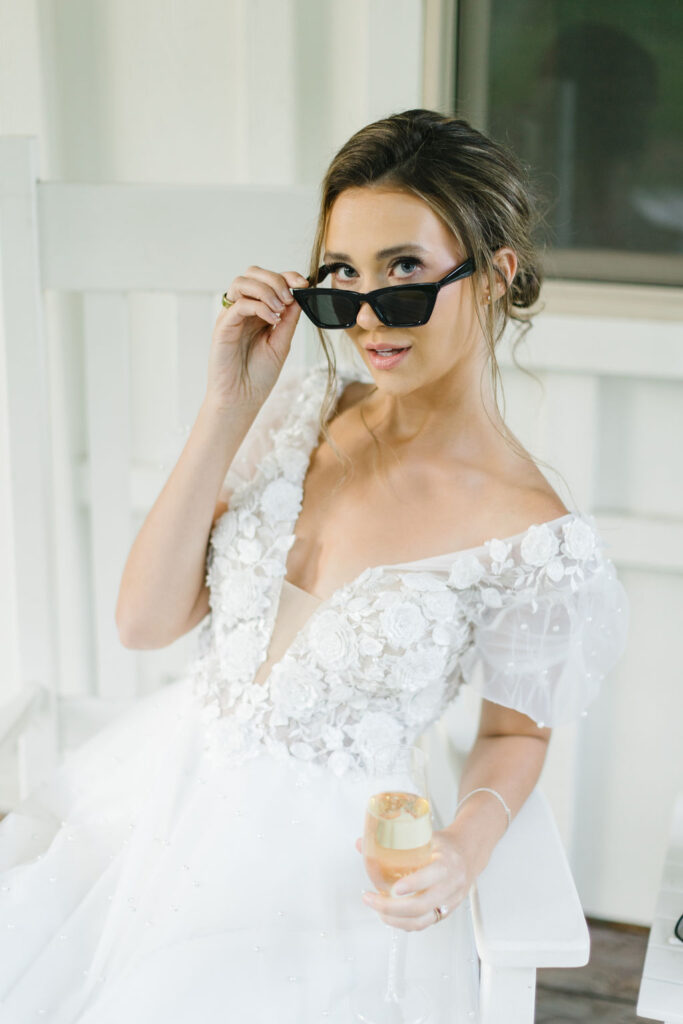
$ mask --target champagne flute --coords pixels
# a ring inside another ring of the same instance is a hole
[[[391,895],[393,885],[401,878],[430,863],[432,856],[432,819],[426,772],[426,755],[419,747],[402,744],[391,744],[378,749],[364,761],[371,793],[367,805],[362,849],[366,871],[378,891],[385,895]],[[365,1024],[421,1024],[429,1019],[432,1009],[431,999],[421,986],[405,984],[406,933],[403,929],[392,927],[387,974],[383,983],[377,982],[353,990],[350,997],[351,1008],[357,1019]]]

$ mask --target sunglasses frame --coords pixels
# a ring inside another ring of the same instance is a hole
[[[469,276],[475,272],[474,257],[468,257],[465,261],[450,271],[438,281],[387,286],[364,293],[338,288],[323,288],[313,287],[292,289],[292,295],[309,319],[318,327],[327,330],[344,329],[355,326],[362,302],[367,302],[380,321],[387,327],[408,327],[419,326],[427,323],[433,311],[438,291],[446,285]],[[412,322],[396,324],[390,322],[377,304],[385,295],[397,292],[417,291],[425,294],[428,301],[426,313],[422,319]],[[307,307],[306,298],[314,294],[321,295],[336,295],[341,293],[353,300],[355,307],[353,318],[348,322],[332,325],[321,322]],[[324,279],[330,271],[329,267],[323,263],[315,276],[317,281]]]

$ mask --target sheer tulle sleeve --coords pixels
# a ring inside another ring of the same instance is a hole
[[[573,562],[558,581],[545,574],[537,578],[533,586],[506,593],[490,588],[484,590],[484,598],[473,621],[473,643],[461,658],[463,679],[485,698],[528,715],[539,725],[554,726],[575,720],[597,696],[603,679],[612,669],[624,651],[628,629],[629,609],[627,595],[611,560],[602,557],[579,566]]]
[[[239,487],[251,480],[262,459],[272,446],[272,435],[283,423],[302,387],[303,381],[311,369],[292,369],[285,378],[283,370],[275,385],[260,409],[233,460],[228,470],[219,495],[220,499],[228,503],[231,494]]]

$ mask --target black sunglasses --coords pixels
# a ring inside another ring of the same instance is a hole
[[[438,281],[382,287],[364,294],[340,288],[323,288],[315,287],[292,289],[292,295],[312,322],[320,328],[333,329],[354,327],[362,303],[367,302],[382,323],[390,327],[410,327],[426,324],[433,310],[438,292],[443,286],[471,275],[475,270],[474,260],[471,256]],[[316,276],[317,282],[327,276],[331,268],[322,264]]]

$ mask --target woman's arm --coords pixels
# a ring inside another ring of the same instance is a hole
[[[507,827],[507,815],[499,800],[491,793],[474,794],[465,802],[451,823],[433,835],[434,856],[431,863],[397,882],[390,897],[370,892],[363,896],[364,901],[379,913],[385,923],[407,930],[421,930],[436,923],[434,908],[446,906],[450,912],[465,898],[473,882],[486,865],[495,846]],[[482,703],[478,735],[465,763],[459,791],[459,800],[476,788],[484,786],[498,790],[514,817],[538,781],[546,755],[551,729],[538,727],[528,716],[484,699]]]
[[[224,503],[217,500],[227,470],[259,411],[259,406],[244,406],[221,410],[205,398],[183,450],[170,476],[143,523],[128,555],[119,589],[115,618],[122,645],[136,649],[159,648],[167,645],[186,630],[188,620],[204,584],[207,548],[210,531]]]
[[[458,793],[459,801],[473,790],[484,786],[499,792],[510,809],[513,818],[520,809],[539,779],[546,756],[551,728],[540,728],[526,715],[483,698],[477,737],[465,763]],[[482,792],[472,795],[461,807],[452,823],[443,830],[453,838],[461,851],[473,880],[485,867],[495,846],[507,827],[507,815],[499,800],[490,793]]]

